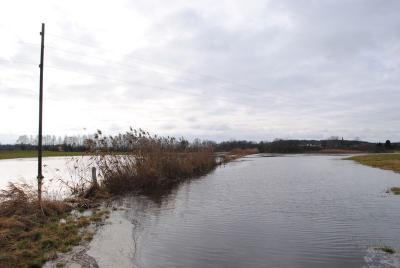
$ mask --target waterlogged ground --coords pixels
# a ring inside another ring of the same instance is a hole
[[[340,159],[344,156],[298,156],[250,157],[229,164],[204,177],[182,185],[170,193],[148,197],[126,197],[117,205],[125,209],[112,212],[111,218],[114,222],[100,230],[90,246],[89,254],[97,260],[100,267],[327,267],[399,267],[399,254],[387,254],[373,248],[385,245],[400,249],[400,197],[384,193],[392,185],[400,185],[400,175],[390,172],[364,166]]]
[[[387,188],[400,184],[400,174],[368,167],[346,160],[340,160],[345,156],[324,156],[296,155],[271,157],[248,157],[219,168],[209,175],[186,183],[169,192],[145,197],[128,196],[111,204],[110,218],[98,230],[94,238],[88,246],[80,251],[77,258],[71,258],[76,268],[80,262],[84,268],[90,259],[90,267],[400,267],[400,254],[389,255],[373,248],[381,246],[389,246],[400,250],[400,197],[386,193]]]

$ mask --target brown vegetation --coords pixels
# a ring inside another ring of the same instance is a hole
[[[44,217],[38,205],[36,196],[32,188],[26,185],[18,185],[10,183],[7,189],[1,191],[0,198],[0,267],[40,267],[44,260],[50,258],[54,250],[59,250],[66,245],[62,243],[57,244],[52,242],[52,238],[55,232],[61,232],[63,236],[73,237],[74,233],[69,230],[59,230],[57,223],[59,216],[65,214],[68,208],[63,202],[46,200],[43,201],[43,207],[46,217]],[[46,223],[54,227],[48,230],[43,229]]]
[[[197,176],[203,175],[215,168],[217,165],[213,152],[212,147],[202,144],[190,144],[183,139],[177,140],[175,138],[152,136],[149,133],[142,130],[133,130],[115,137],[103,137],[100,131],[93,141],[91,145],[95,152],[93,157],[100,171],[102,178],[100,186],[104,188],[106,191],[114,194],[129,191],[144,191],[161,188],[176,184],[186,179]]]
[[[392,187],[390,188],[390,192],[391,192],[396,195],[400,195],[400,187]]]
[[[46,261],[57,257],[57,252],[67,252],[74,246],[79,244],[83,240],[88,240],[91,236],[84,228],[92,222],[98,221],[98,217],[103,217],[103,212],[98,212],[89,217],[74,217],[69,213],[75,206],[69,202],[49,199],[42,199],[43,214],[37,202],[37,194],[30,186],[22,184],[14,184],[10,183],[8,187],[0,192],[0,267],[41,267]]]

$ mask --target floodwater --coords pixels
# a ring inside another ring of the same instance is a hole
[[[256,156],[243,158],[220,167],[208,175],[182,184],[169,192],[147,196],[129,196],[117,201],[118,210],[112,210],[110,219],[98,231],[87,250],[87,254],[94,259],[99,267],[200,267],[308,267],[400,267],[400,254],[389,255],[373,249],[384,245],[400,249],[400,197],[385,193],[389,187],[400,185],[400,175],[392,172],[363,166],[351,161],[341,160],[344,156],[298,155],[271,157]],[[32,159],[0,160],[0,189],[9,180],[19,179],[34,180],[36,172],[36,160]],[[45,175],[48,181],[52,177],[74,178],[76,164],[68,158],[45,158]]]
[[[74,157],[43,157],[43,164],[44,186],[47,194],[53,196],[63,196],[68,193],[68,186],[62,182],[67,182],[71,184],[79,182],[82,178],[91,180],[90,169],[93,165],[89,156],[76,156]],[[5,188],[9,182],[20,183],[25,183],[36,186],[37,168],[37,158],[19,158],[17,159],[12,159],[0,160],[0,190]]]
[[[94,257],[100,267],[285,267],[399,267],[398,254],[391,255],[374,250],[374,247],[385,245],[400,249],[400,197],[385,193],[388,187],[400,185],[400,174],[363,166],[350,161],[341,160],[342,156],[327,156],[297,155],[271,157],[248,157],[219,168],[209,175],[188,182],[165,194],[146,197],[127,197],[118,204],[126,209],[115,211],[111,219],[114,223],[105,226],[95,237],[90,246],[89,254]],[[124,245],[130,244],[128,253],[125,246],[121,249],[113,236],[119,236]]]

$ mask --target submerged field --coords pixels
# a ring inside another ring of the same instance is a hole
[[[320,155],[284,155],[269,157],[260,155],[243,158],[218,168],[213,172],[197,180],[182,184],[168,195],[147,198],[130,196],[123,202],[124,212],[127,221],[134,219],[133,234],[136,253],[131,265],[121,265],[129,261],[129,255],[112,244],[112,235],[120,230],[118,224],[110,227],[93,239],[96,259],[100,267],[107,267],[111,264],[121,267],[281,267],[317,268],[356,267],[399,267],[385,264],[400,258],[398,252],[400,248],[400,235],[398,221],[400,200],[398,196],[381,194],[400,180],[399,174],[371,168],[348,161],[341,161],[342,156]],[[112,248],[113,255],[102,254],[100,245],[105,248]]]
[[[391,170],[395,172],[400,173],[400,153],[395,153],[393,154],[379,154],[363,155],[355,156],[348,158],[347,159],[355,161],[361,164],[369,166],[383,169],[387,170]]]
[[[0,160],[5,159],[26,158],[38,157],[37,156],[37,151],[31,150],[27,151],[19,150],[7,150],[5,151],[0,151]],[[56,151],[44,151],[43,154],[44,157],[49,157],[70,156],[79,156],[83,154],[82,152],[66,152],[60,151],[62,152]]]

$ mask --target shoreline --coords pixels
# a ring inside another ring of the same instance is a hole
[[[394,171],[392,172],[400,173],[400,153],[384,153],[380,154],[366,154],[354,156],[346,158],[344,159],[347,160],[351,160],[357,163],[371,167],[380,169]]]
[[[31,158],[36,158],[37,156],[37,151],[31,150],[26,150],[28,151],[22,150],[9,150],[1,151],[0,149],[0,160],[20,159]],[[43,151],[43,157],[60,157],[79,156],[83,156],[88,154],[84,152],[74,152],[54,151]]]
[[[86,241],[75,247],[70,251],[62,254],[57,259],[46,262],[42,268],[71,267],[83,267],[87,268],[108,267],[132,267],[134,262],[136,243],[134,236],[134,230],[135,226],[133,222],[129,220],[125,214],[128,209],[122,205],[118,205],[119,201],[113,200],[111,208],[108,208],[110,212],[109,217],[105,219],[97,226],[92,240]],[[123,197],[119,197],[119,200],[123,200]]]

